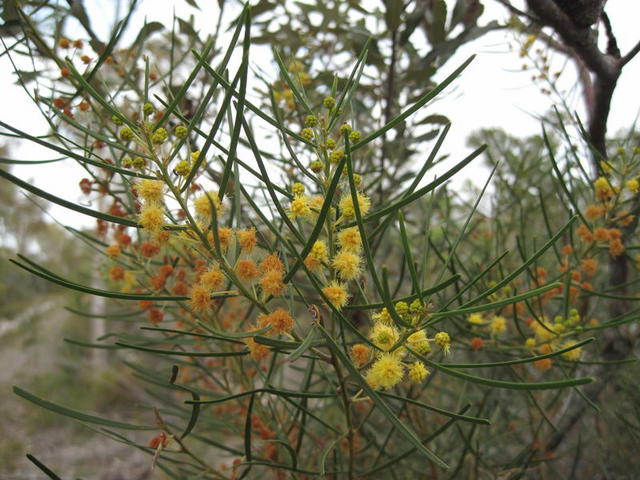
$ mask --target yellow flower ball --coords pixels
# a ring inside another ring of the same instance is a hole
[[[348,300],[349,296],[344,286],[336,282],[332,282],[329,286],[322,288],[322,292],[327,298],[331,305],[338,310],[345,306]]]
[[[332,260],[332,264],[338,273],[339,277],[344,280],[352,280],[357,278],[361,272],[361,258],[357,255],[347,251],[344,251],[337,254]]]
[[[203,219],[208,220],[212,218],[211,204],[213,204],[215,208],[216,213],[218,216],[221,212],[222,205],[219,199],[218,193],[214,191],[208,191],[197,198],[194,203],[195,210],[199,217]]]
[[[165,184],[161,181],[158,180],[142,179],[135,188],[138,194],[145,202],[149,203],[158,204],[162,203],[164,192]]]
[[[164,224],[164,210],[160,207],[152,205],[147,205],[142,208],[139,219],[139,224],[144,228],[152,231],[156,231],[160,229]]]
[[[422,362],[416,361],[409,367],[408,374],[410,380],[415,383],[422,383],[429,374],[430,373]]]
[[[309,217],[313,214],[309,204],[309,197],[304,195],[295,196],[291,203],[289,209],[289,216],[291,219],[295,219],[299,217],[303,217],[304,218]]]
[[[421,355],[425,355],[429,353],[431,349],[425,330],[420,330],[410,335],[407,339],[407,346],[416,352]]]
[[[506,319],[501,316],[494,316],[492,319],[489,327],[492,334],[497,335],[502,333],[506,331]]]
[[[400,360],[393,355],[389,354],[382,354],[374,363],[367,373],[365,378],[367,382],[373,388],[382,388],[389,389],[391,388],[401,381],[404,375],[404,366]]]
[[[347,228],[339,232],[337,236],[338,238],[338,244],[343,251],[355,253],[359,253],[362,248],[362,242],[358,227],[353,227]]]
[[[371,340],[376,346],[385,351],[388,351],[400,338],[399,334],[396,328],[392,326],[384,324],[383,322],[378,322],[374,324],[369,336]]]
[[[353,200],[350,193],[348,193],[340,199],[339,206],[343,217],[348,220],[351,220],[355,218],[355,210]],[[357,192],[357,201],[361,216],[366,215],[370,209],[371,206],[370,199],[363,194]]]

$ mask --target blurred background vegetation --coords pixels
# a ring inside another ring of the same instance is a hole
[[[4,180],[0,192],[0,317],[0,401],[10,413],[0,425],[0,476],[29,475],[34,469],[23,456],[30,450],[65,476],[110,479],[149,478],[149,456],[103,438],[88,429],[17,399],[9,389],[14,383],[47,399],[81,410],[103,413],[113,419],[132,420],[148,413],[150,398],[160,398],[132,380],[147,373],[130,369],[118,360],[147,360],[147,356],[113,351],[108,357],[62,340],[96,342],[94,323],[63,310],[64,305],[85,312],[95,308],[88,299],[25,273],[6,260],[22,252],[64,277],[91,285],[96,262],[96,252],[47,215],[47,203],[24,194]],[[278,47],[287,58],[298,58],[310,72],[320,100],[336,74],[339,86],[345,84],[354,59],[370,37],[367,68],[353,108],[354,124],[372,129],[387,123],[426,90],[435,86],[438,73],[453,69],[448,64],[458,50],[490,31],[510,28],[524,49],[533,33],[551,49],[558,49],[558,37],[546,37],[541,27],[516,12],[509,22],[491,21],[480,23],[483,6],[478,0],[400,2],[388,0],[369,9],[356,2],[275,2],[260,0],[253,9],[256,43]],[[540,235],[557,230],[569,216],[567,201],[558,195],[559,186],[542,137],[516,138],[504,130],[470,131],[470,148],[487,143],[486,172],[500,162],[489,192],[459,245],[460,254],[450,266],[452,274],[468,265],[484,265],[508,249],[510,253],[502,267],[507,271],[521,261],[522,252],[533,253]],[[542,478],[634,478],[640,463],[633,454],[640,437],[640,392],[637,386],[639,368],[636,362],[618,369],[597,400],[604,411],[582,415],[554,459],[534,472]],[[362,167],[375,205],[400,192],[415,173],[415,166],[448,122],[445,112],[407,119],[385,135]],[[525,411],[532,409],[529,397],[498,392],[484,404],[501,428],[508,424],[511,429],[496,431],[491,443],[479,443],[469,426],[461,426],[457,446],[468,441],[460,455],[473,455],[475,466],[467,466],[467,478],[516,478],[509,469],[521,463],[531,439],[520,431]],[[72,19],[97,55],[102,53],[108,39],[97,36],[82,2],[78,1],[47,10],[37,2],[22,2],[24,10],[34,9],[34,25],[26,27],[10,0],[3,5],[4,38],[19,38],[22,32],[36,49],[26,53],[47,63],[51,79],[57,78],[56,56],[38,44],[40,33],[51,46],[65,33],[65,21]],[[431,248],[445,252],[462,229],[480,189],[470,182],[463,189],[446,185],[406,216],[415,238],[420,238],[419,224],[428,210]],[[180,51],[202,47],[204,40],[188,18],[176,18],[179,34],[160,24],[147,24],[127,48],[117,52],[125,59],[144,44],[159,72],[174,65],[169,43],[178,42]],[[550,142],[553,150],[558,149],[561,172],[569,179],[579,178],[579,168],[590,169],[590,151],[577,136],[567,142],[553,111],[544,119],[551,125]],[[613,158],[620,147],[638,145],[633,129],[620,138],[609,139],[606,155]],[[575,182],[572,190],[580,209],[587,205],[591,189],[588,182]],[[182,111],[189,112],[196,107],[204,89],[204,83],[183,99]],[[166,83],[165,92],[176,92],[184,78],[178,67]],[[267,110],[271,103],[265,84],[255,85],[255,95]],[[286,124],[303,123],[302,113],[285,105]],[[637,357],[637,328],[631,327],[624,333],[634,341],[629,357]],[[379,249],[390,260],[397,235]],[[124,319],[113,328],[126,334],[135,328]],[[553,412],[559,420],[571,412],[567,402]],[[219,2],[221,10],[237,14],[238,4]],[[588,160],[581,167],[571,160],[576,149]],[[277,156],[288,156],[287,147],[273,139]],[[483,398],[485,391],[470,386],[468,398]],[[573,123],[571,108],[561,111],[560,119]],[[268,83],[286,98],[285,87],[277,81]],[[638,273],[632,270],[628,279],[632,294]],[[107,312],[118,312],[117,302],[107,302]],[[464,383],[452,381],[450,390],[461,390]],[[608,304],[602,302],[602,320],[607,317]],[[442,155],[433,162],[446,164],[448,155]],[[137,404],[147,405],[144,413],[131,407]],[[143,74],[139,66],[132,73],[132,79]],[[138,435],[140,444],[148,443],[147,435]],[[553,82],[545,86],[553,98]],[[549,226],[540,210],[544,206]],[[0,157],[11,157],[5,148]],[[165,374],[169,364],[159,367]],[[544,61],[537,73],[544,73]],[[580,373],[593,372],[587,366]]]

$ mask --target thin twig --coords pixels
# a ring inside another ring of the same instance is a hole
[[[524,17],[535,23],[540,23],[539,19],[524,11],[519,9],[511,4],[509,0],[495,0],[504,6],[513,13],[519,16]]]
[[[640,41],[637,42],[635,46],[631,49],[631,51],[621,58],[620,63],[620,67],[623,67],[633,59],[640,51]]]
[[[616,58],[620,58],[621,56],[620,50],[618,46],[617,41],[614,35],[610,20],[607,14],[603,11],[601,15],[601,19],[605,28],[607,36],[607,54],[614,56]]]

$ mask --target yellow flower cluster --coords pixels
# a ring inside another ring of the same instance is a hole
[[[384,353],[376,360],[368,371],[365,377],[366,381],[372,388],[376,389],[378,388],[389,389],[393,387],[403,379],[405,368],[405,366],[394,354]]]
[[[139,224],[144,228],[150,231],[154,232],[160,230],[164,224],[164,209],[161,207],[153,205],[146,205],[142,208],[139,219]]]
[[[209,191],[196,198],[194,205],[197,214],[202,220],[209,221],[212,219],[212,214],[211,207],[212,203],[218,216],[222,213],[222,205],[219,198],[218,193],[214,191]]]
[[[161,204],[164,196],[165,183],[159,180],[142,179],[136,186],[136,190],[140,198],[141,198],[148,204]]]
[[[419,361],[409,364],[403,360],[409,351],[422,356],[428,355],[432,350],[430,342],[434,342],[446,354],[450,353],[451,341],[449,334],[443,331],[436,333],[433,339],[429,339],[424,328],[412,331],[394,324],[393,315],[385,308],[372,315],[373,324],[368,337],[377,349],[373,363],[364,375],[365,379],[372,388],[392,388],[402,380],[406,371],[409,380],[415,383],[422,383],[429,373],[424,364]],[[399,316],[413,324],[417,324],[420,318],[425,314],[426,309],[418,299],[409,305],[403,301],[397,302],[394,309]],[[364,346],[353,347],[351,356],[355,365],[360,368],[365,367],[370,357],[370,349],[364,350]]]
[[[158,232],[164,224],[164,209],[162,205],[164,195],[165,185],[161,180],[142,179],[136,186],[137,195],[142,199],[144,203],[139,216],[139,224],[144,228],[154,233]]]
[[[345,306],[349,298],[349,295],[344,285],[334,281],[330,283],[327,287],[322,288],[323,293],[333,307],[339,310]]]
[[[346,220],[351,220],[355,219],[356,215],[355,210],[353,199],[350,193],[349,193],[342,197],[339,203],[339,207],[343,218]],[[369,211],[371,206],[370,199],[362,193],[357,193],[356,197],[357,199],[357,203],[361,216],[365,216]]]

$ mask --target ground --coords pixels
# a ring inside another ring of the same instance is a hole
[[[86,319],[78,317],[61,308],[70,299],[58,295],[38,299],[34,306],[25,309],[16,317],[0,320],[0,403],[4,414],[0,426],[0,480],[14,480],[41,479],[44,475],[26,457],[26,453],[32,454],[62,478],[77,478],[107,480],[140,480],[165,478],[157,471],[151,472],[151,457],[142,452],[104,437],[75,421],[45,410],[15,395],[12,390],[13,384],[49,400],[87,412],[115,419],[130,407],[138,394],[131,392],[114,367],[109,366],[96,372],[88,361],[89,352],[63,342],[65,336],[78,338],[87,328]],[[150,432],[142,432],[138,439],[143,444]]]

